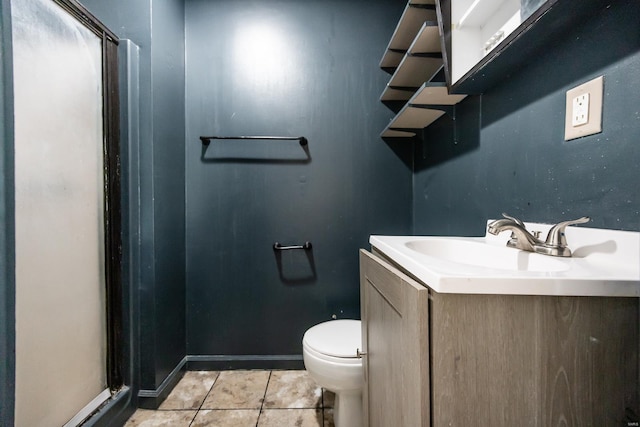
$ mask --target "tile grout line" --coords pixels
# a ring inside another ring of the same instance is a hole
[[[322,427],[324,427],[326,423],[325,422],[325,409],[324,396],[325,398],[324,388],[320,387],[321,393],[321,408],[320,408],[322,415]]]
[[[256,422],[256,427],[258,427],[258,426],[264,405],[264,404],[266,397],[267,391],[273,371],[269,369],[269,375],[263,396],[263,397],[260,408],[258,418]]]
[[[220,371],[217,371],[217,374],[215,379],[207,393],[206,393],[204,398],[196,411],[196,413],[191,421],[189,425],[189,427],[191,427],[197,416],[201,410],[204,403],[209,395],[213,389],[214,386],[218,380],[220,375]]]

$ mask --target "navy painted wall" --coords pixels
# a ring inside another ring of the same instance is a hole
[[[129,171],[139,181],[139,193],[133,203],[139,203],[139,223],[131,225],[137,229],[131,233],[139,236],[139,256],[135,286],[139,291],[139,305],[135,310],[139,316],[140,388],[154,391],[186,355],[185,296],[184,176],[184,8],[182,0],[149,0],[132,2],[124,0],[84,0],[83,4],[120,37],[132,40],[139,48],[139,104],[136,111],[139,116],[139,152],[134,154],[139,160],[138,170]]]
[[[154,254],[155,279],[142,285],[148,289],[153,285],[155,296],[154,316],[155,342],[155,383],[157,387],[186,355],[185,270],[185,125],[184,6],[183,0],[154,0],[152,6],[152,79],[153,131],[153,158]]]
[[[378,136],[392,114],[377,100],[389,77],[377,66],[401,13],[404,1],[231,1],[192,0],[186,3],[187,88],[186,92],[187,352],[191,355],[301,355],[301,338],[306,329],[335,315],[340,318],[359,318],[358,248],[368,247],[368,236],[373,233],[405,234],[411,231],[411,190],[410,145],[388,146]],[[198,138],[202,135],[268,135],[305,136],[309,141],[307,153],[294,141],[215,141],[204,151]],[[290,251],[277,256],[271,248],[276,241],[286,244],[313,243],[312,252]]]
[[[422,234],[483,235],[487,218],[496,218],[504,211],[527,221],[554,223],[587,215],[593,219],[589,226],[640,231],[640,45],[640,3],[636,0],[615,1],[591,20],[567,32],[560,40],[550,41],[546,48],[497,86],[478,97],[469,98],[460,105],[458,119],[458,143],[454,144],[445,119],[425,131],[428,141],[416,147],[414,183],[414,233]],[[604,75],[603,133],[564,142],[565,91],[600,75]]]
[[[10,5],[9,0],[0,0],[0,164],[0,425],[5,426],[13,425],[15,398],[15,237],[14,224],[15,220],[14,197],[14,165],[13,120],[13,84],[10,13]]]

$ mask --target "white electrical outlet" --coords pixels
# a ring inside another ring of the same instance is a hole
[[[601,132],[602,128],[603,79],[603,75],[599,77],[567,91],[566,96],[565,131],[565,140],[569,140]]]
[[[589,110],[589,93],[585,93],[578,96],[573,99],[572,108],[572,126],[574,127],[583,125],[587,124],[588,120]]]

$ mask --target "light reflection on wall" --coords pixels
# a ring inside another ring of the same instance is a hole
[[[254,91],[256,95],[283,96],[288,96],[295,85],[300,83],[301,74],[296,64],[296,58],[292,43],[286,36],[285,31],[275,24],[261,24],[245,25],[236,31],[234,38],[234,44],[233,53],[235,69],[242,85],[247,88]]]

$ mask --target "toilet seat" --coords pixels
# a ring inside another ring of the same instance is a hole
[[[303,343],[303,348],[307,355],[323,362],[326,362],[333,365],[340,365],[344,366],[355,365],[353,366],[361,365],[362,359],[355,356],[353,357],[338,357],[327,355],[317,351]]]
[[[333,320],[316,325],[306,331],[303,338],[303,346],[317,357],[329,361],[337,361],[344,363],[351,359],[357,361],[361,360],[357,357],[357,349],[361,348],[361,324],[360,320],[343,319],[339,320]]]

